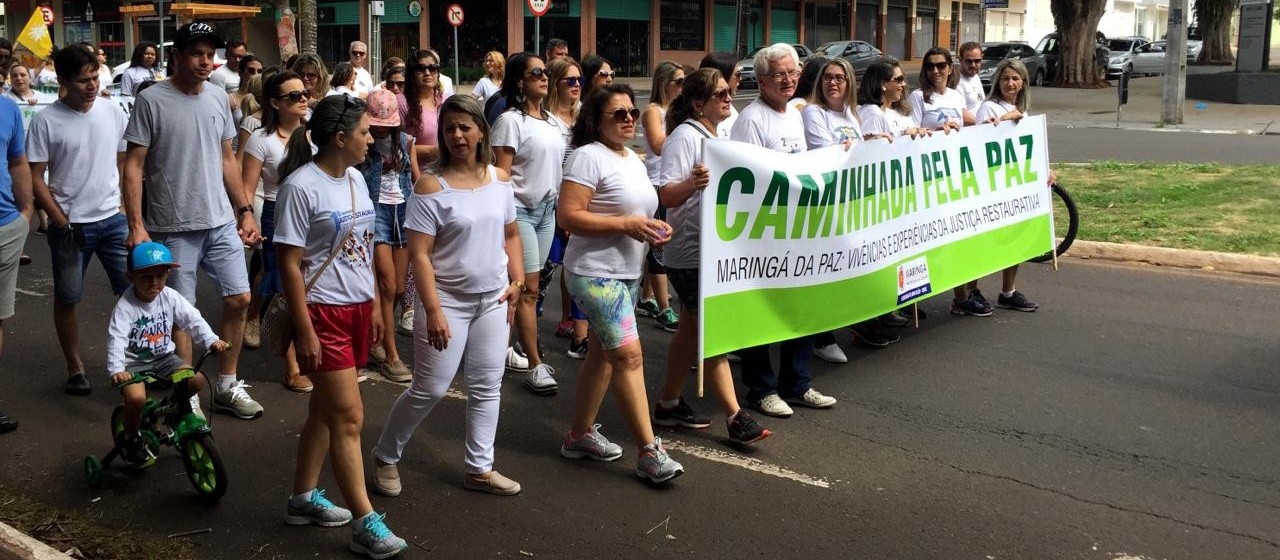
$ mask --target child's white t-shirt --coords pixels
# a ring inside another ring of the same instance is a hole
[[[123,372],[140,370],[138,366],[153,362],[176,351],[171,335],[175,326],[191,334],[196,348],[207,348],[217,341],[218,337],[192,304],[172,288],[164,287],[154,300],[146,303],[138,299],[133,288],[128,289],[117,301],[108,327],[107,358],[108,375]]]

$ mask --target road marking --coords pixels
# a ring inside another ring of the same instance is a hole
[[[763,474],[793,481],[819,488],[830,489],[831,483],[824,479],[801,474],[781,466],[772,464],[753,458],[733,453],[686,443],[676,440],[664,440],[664,444],[667,449],[681,452],[697,458],[728,465]],[[444,397],[459,400],[466,400],[466,394],[459,390],[451,388],[445,392]],[[369,369],[363,373],[370,374],[370,379],[381,382],[397,384],[375,374],[374,370]]]
[[[16,288],[16,292],[26,295],[36,297],[45,297],[48,295],[43,293],[34,291],[27,290],[22,288]]]

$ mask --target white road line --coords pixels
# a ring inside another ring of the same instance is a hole
[[[831,483],[824,479],[813,477],[799,473],[778,465],[774,465],[757,459],[733,453],[686,443],[676,440],[664,440],[665,447],[670,450],[678,451],[697,458],[720,463],[779,478],[790,480],[811,486],[827,489],[831,488]],[[445,392],[445,397],[460,400],[466,400],[466,394],[456,389],[450,388]],[[391,383],[380,376],[370,375],[371,379],[381,382]],[[366,372],[372,374],[376,372],[371,370]]]
[[[16,292],[26,295],[30,296],[39,297],[45,297],[48,295],[43,293],[32,291],[20,288],[16,288]]]

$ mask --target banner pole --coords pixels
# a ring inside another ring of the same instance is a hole
[[[704,365],[705,361],[704,352],[705,314],[704,297],[705,293],[702,289],[700,278],[697,325],[697,353],[696,357],[697,383],[697,397],[700,399],[704,397]],[[698,156],[696,161],[705,165],[705,148],[706,138],[699,140]],[[699,247],[705,247],[707,229],[704,225],[699,232]],[[705,192],[699,192],[695,195],[703,198],[701,212],[707,202],[705,198]],[[700,276],[707,273],[702,270]]]
[[[919,312],[918,303],[913,303],[912,308],[914,323],[914,327],[917,331],[919,328]]]

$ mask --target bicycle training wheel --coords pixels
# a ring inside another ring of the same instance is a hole
[[[226,471],[219,453],[210,433],[195,433],[183,439],[179,447],[187,477],[195,488],[201,500],[207,503],[215,503],[225,495],[227,488]]]
[[[1057,244],[1054,250],[1032,258],[1031,262],[1042,263],[1052,260],[1055,252],[1059,256],[1065,254],[1075,240],[1079,226],[1079,215],[1077,207],[1067,191],[1059,185],[1054,184],[1052,188],[1052,208],[1054,227],[1054,237]]]

